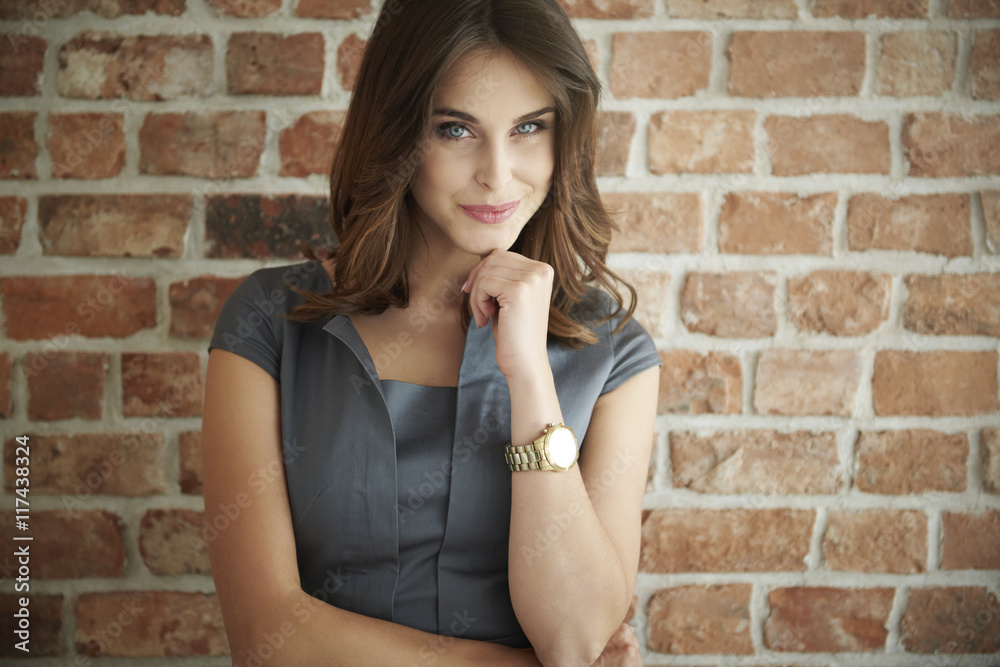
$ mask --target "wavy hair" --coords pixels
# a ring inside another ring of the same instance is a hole
[[[507,53],[526,66],[551,93],[556,109],[555,163],[551,188],[546,199],[526,225],[510,250],[553,266],[554,276],[548,333],[568,347],[579,348],[598,341],[592,330],[573,313],[595,282],[613,296],[618,308],[602,322],[626,310],[618,329],[634,314],[636,290],[604,263],[615,224],[601,202],[594,173],[597,109],[601,87],[582,43],[568,16],[555,0],[386,0],[367,45],[330,174],[330,215],[336,243],[326,251],[333,260],[333,289],[324,294],[292,288],[307,299],[286,316],[293,321],[310,322],[334,314],[379,314],[390,306],[405,308],[408,304],[407,260],[415,234],[413,219],[416,205],[409,189],[421,159],[422,143],[431,114],[433,91],[462,59],[475,52]],[[462,323],[467,327],[471,316],[465,294]],[[630,295],[627,308],[618,286],[623,286]],[[312,248],[302,250],[310,259],[318,259]]]

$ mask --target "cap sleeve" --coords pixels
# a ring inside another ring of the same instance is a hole
[[[237,287],[224,304],[216,321],[213,334],[208,349],[220,348],[244,357],[262,368],[278,382],[280,377],[280,349],[275,331],[278,308],[259,276],[255,271]]]
[[[611,370],[601,391],[602,395],[616,388],[627,380],[641,372],[655,366],[663,366],[652,338],[641,324],[633,317],[628,320],[620,332],[614,334],[614,330],[618,325],[622,317],[618,316],[607,322],[609,336],[613,353],[613,362]]]

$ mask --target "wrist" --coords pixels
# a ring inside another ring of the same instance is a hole
[[[512,394],[515,392],[528,394],[547,391],[551,388],[554,393],[554,378],[547,357],[543,363],[533,364],[522,368],[507,370],[504,374],[508,386]]]
[[[511,403],[511,444],[516,445],[524,445],[536,440],[549,423],[564,421],[551,371],[547,366],[543,369],[536,369],[531,373],[507,379]]]

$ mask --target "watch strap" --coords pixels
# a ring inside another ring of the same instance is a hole
[[[567,429],[571,434],[573,430],[560,421],[547,424],[540,437],[526,445],[515,446],[509,443],[505,448],[505,460],[508,467],[512,472],[532,470],[558,471],[563,469],[553,467],[546,457],[545,452],[546,437],[550,430],[557,427]],[[569,467],[575,464],[575,459]]]
[[[543,470],[554,470],[545,458],[543,452],[538,449],[542,437],[531,444],[519,446],[508,445],[505,449],[505,459],[510,471]]]

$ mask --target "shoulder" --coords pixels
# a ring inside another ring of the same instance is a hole
[[[599,338],[603,342],[612,342],[616,330],[627,315],[627,305],[619,309],[618,303],[612,295],[605,291],[596,287],[591,287],[583,298],[574,308],[572,314],[575,319],[589,327]],[[637,327],[645,333],[645,329],[633,317],[626,323],[626,327]]]
[[[617,301],[606,291],[593,287],[578,305],[574,313],[581,323],[585,321],[599,339],[593,347],[609,360],[608,376],[601,393],[606,393],[637,373],[654,366],[661,365],[659,354],[653,339],[642,324],[633,316],[626,321],[627,307],[619,309]]]
[[[288,327],[301,326],[283,317],[306,299],[292,289],[293,287],[307,291],[324,292],[330,290],[329,279],[321,263],[310,261],[289,265],[257,269],[240,282],[222,306],[216,320],[209,349],[219,347],[248,357],[276,376],[278,363],[277,351],[281,349]]]
[[[302,297],[295,293],[291,288],[323,292],[329,291],[330,287],[329,277],[321,263],[317,261],[312,260],[295,264],[257,269],[248,276],[244,282],[248,290],[259,292],[275,297],[282,295],[286,299],[298,302],[303,301]]]

